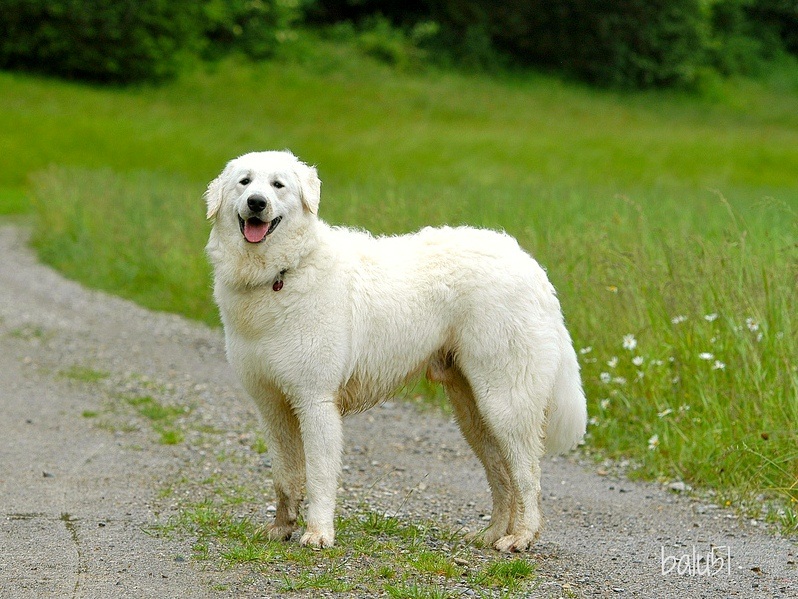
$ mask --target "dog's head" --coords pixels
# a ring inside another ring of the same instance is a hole
[[[316,215],[320,199],[320,183],[316,169],[301,162],[292,153],[270,151],[249,153],[230,161],[220,175],[209,184],[205,196],[207,207],[207,218],[214,221],[215,227],[229,232],[238,230],[243,245],[265,243],[273,236],[279,236],[281,227],[286,228],[286,223],[304,214]]]

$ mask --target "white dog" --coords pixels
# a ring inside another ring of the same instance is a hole
[[[304,484],[309,502],[303,545],[328,548],[334,544],[334,512],[342,450],[342,415],[369,409],[421,373],[444,385],[463,434],[484,466],[493,499],[491,524],[480,536],[499,551],[526,551],[540,530],[540,459],[543,454],[569,450],[584,436],[586,409],[577,360],[556,296],[542,268],[506,234],[471,228],[426,228],[412,235],[376,238],[364,232],[329,226],[317,218],[321,187],[316,171],[287,152],[249,153],[231,161],[206,190],[207,216],[214,221],[206,251],[215,270],[214,296],[221,312],[229,361],[264,416],[278,505],[275,520],[265,528],[270,538],[287,540],[295,530]]]

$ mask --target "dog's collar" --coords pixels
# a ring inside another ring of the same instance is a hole
[[[283,287],[284,283],[283,278],[286,273],[288,269],[282,269],[279,273],[273,282],[272,289],[276,292],[280,291]]]

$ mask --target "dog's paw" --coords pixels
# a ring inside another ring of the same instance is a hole
[[[503,532],[501,532],[499,528],[489,527],[475,532],[470,532],[465,535],[466,542],[471,543],[479,547],[492,547],[496,541],[503,536]]]
[[[311,529],[309,528],[303,535],[300,540],[300,545],[318,549],[328,548],[334,546],[334,534],[333,530],[327,530]]]
[[[495,541],[493,544],[494,549],[500,552],[518,552],[527,551],[534,542],[536,535],[529,533],[522,534],[512,534],[504,536]]]
[[[273,541],[277,540],[282,541],[288,541],[291,537],[293,533],[298,527],[294,524],[277,524],[276,522],[272,522],[259,529],[258,533],[268,540]]]

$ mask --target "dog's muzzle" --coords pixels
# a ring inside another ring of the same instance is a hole
[[[251,216],[245,218],[238,214],[240,230],[246,241],[250,243],[260,243],[269,235],[274,231],[282,219],[281,215],[269,221],[263,220],[261,217],[268,204],[266,198],[259,194],[254,194],[247,199],[247,207]]]

